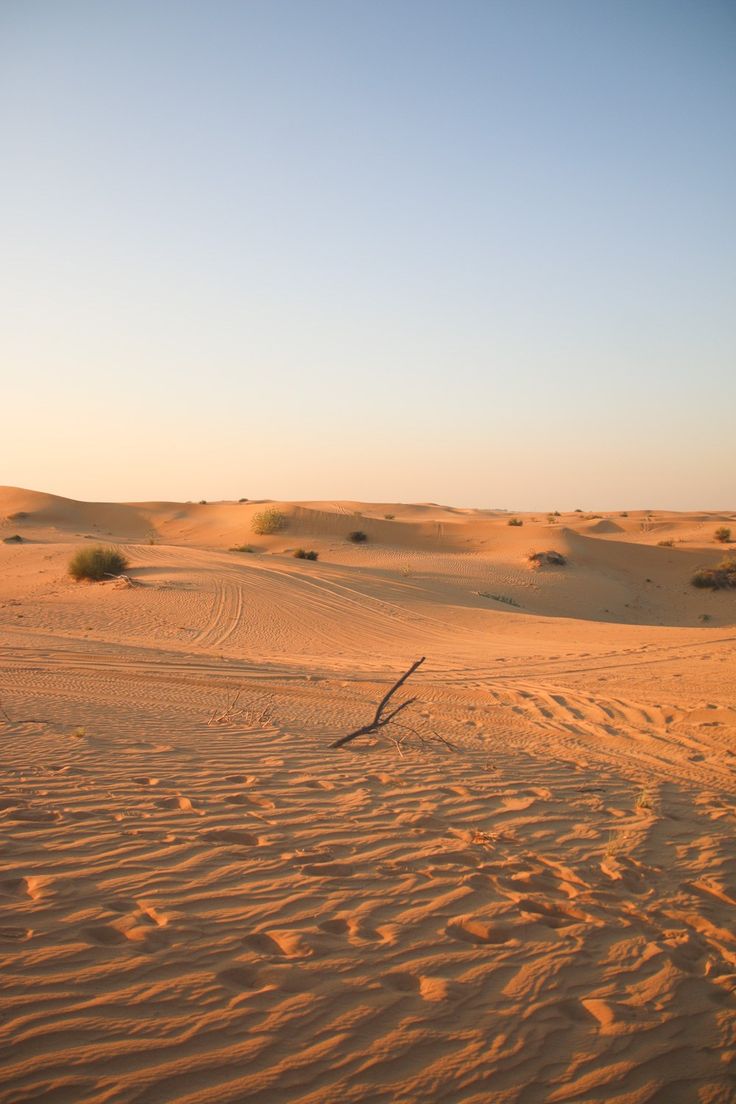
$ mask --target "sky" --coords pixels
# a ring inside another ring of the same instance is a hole
[[[730,0],[138,0],[0,0],[0,483],[93,500],[339,499],[434,502],[511,509],[736,508],[736,4]]]

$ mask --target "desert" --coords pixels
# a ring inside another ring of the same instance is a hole
[[[91,503],[8,487],[0,489],[0,726],[2,753],[0,876],[2,975],[1,1100],[119,1104],[285,1102],[581,1102],[724,1104],[733,1099],[736,866],[736,589],[693,587],[691,577],[729,555],[716,530],[736,529],[734,513],[651,511],[518,513],[421,504],[343,502]],[[391,685],[420,657],[427,657],[391,701],[414,700],[390,723],[335,749],[332,743],[368,722]],[[126,569],[97,582],[70,577],[71,557],[96,546],[118,550]]]
[[[717,0],[5,0],[0,9],[0,1104],[736,1104],[736,6]]]

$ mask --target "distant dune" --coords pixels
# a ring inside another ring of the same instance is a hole
[[[736,529],[734,513],[511,514],[428,504],[336,502],[90,503],[3,486],[0,490],[0,723],[4,769],[0,785],[0,946],[4,988],[0,1101],[352,1104],[442,1102],[455,1104],[725,1102],[733,1097],[736,864],[736,591],[702,591],[689,585],[695,568],[716,564],[730,548],[713,539],[719,525]],[[330,751],[333,740],[367,721],[392,681],[422,654],[428,659],[399,697],[417,696],[396,726]],[[120,546],[131,582],[75,583],[66,570],[73,552],[98,543]],[[285,524],[269,536],[254,532],[254,515],[273,507]],[[551,550],[564,562],[535,564],[529,554]],[[297,548],[316,552],[316,561],[294,558]]]

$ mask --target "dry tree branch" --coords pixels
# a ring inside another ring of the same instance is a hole
[[[381,700],[377,707],[373,720],[369,723],[338,739],[329,746],[333,749],[341,747],[361,736],[366,735],[390,724],[402,710],[414,702],[417,698],[410,698],[400,704],[384,717],[383,712],[391,698],[395,693],[418,668],[425,661],[426,657],[421,657],[394,683]]]
[[[12,719],[2,704],[2,700],[0,698],[0,714],[6,723],[11,725],[24,724],[47,724],[51,723],[48,719],[34,718],[24,718]]]
[[[269,705],[264,706],[259,710],[257,706],[253,708],[237,707],[242,691],[241,687],[221,710],[215,709],[207,722],[208,726],[223,725],[235,723],[239,718],[244,718],[242,722],[246,728],[253,728],[264,727],[271,722],[273,714],[273,707]]]
[[[129,576],[125,574],[116,574],[107,572],[104,574],[117,582],[123,582],[128,588],[132,588],[142,585],[139,581],[133,579]]]

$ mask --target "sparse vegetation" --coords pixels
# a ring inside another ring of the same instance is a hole
[[[715,540],[722,543],[727,543],[731,541],[731,529],[725,526],[721,526],[715,530],[714,535]]]
[[[673,547],[675,542],[671,538],[669,539],[664,539],[657,542],[658,546],[663,547]]]
[[[238,501],[239,504],[247,503],[249,501],[248,498],[239,498]]]
[[[691,584],[697,588],[704,589],[721,589],[736,588],[736,558],[729,558],[714,567],[698,569],[691,578]]]
[[[361,530],[355,530],[348,533],[348,540],[354,543],[361,543],[366,542],[368,538],[366,533]]]
[[[652,810],[652,797],[650,792],[647,788],[643,788],[637,796],[636,803],[636,808],[639,810]]]
[[[8,521],[20,521],[28,519],[30,515],[24,511],[18,511],[6,516]]]
[[[231,547],[230,552],[247,553],[254,553],[258,550],[254,546],[246,544],[243,545]]]
[[[207,504],[207,500],[206,500],[202,499],[204,500],[199,500],[199,504],[202,505],[203,505]]]
[[[252,528],[254,532],[260,535],[270,535],[281,531],[286,527],[287,521],[286,515],[275,508],[269,508],[255,514],[252,520]]]
[[[3,542],[8,544],[13,543],[23,543],[24,538],[18,534],[16,534],[3,538]]]
[[[547,516],[547,520],[549,524],[557,524],[557,519],[558,515],[556,513],[552,513]]]
[[[623,518],[628,518],[629,515],[628,512],[622,512],[618,515]]]
[[[518,517],[508,518],[507,525],[517,527],[523,526],[523,520]]]
[[[508,605],[520,608],[520,604],[513,598],[509,596],[487,592],[476,592],[477,596],[489,599]]]
[[[78,550],[70,561],[68,570],[72,577],[78,581],[84,579],[99,581],[108,577],[121,575],[128,565],[127,559],[121,552],[114,548],[101,546],[96,546]]]
[[[551,550],[539,552],[533,550],[528,553],[528,560],[532,566],[538,567],[544,565],[564,566],[567,562],[566,557],[561,553],[555,550]]]
[[[314,561],[318,560],[318,552],[314,550],[306,550],[302,548],[298,548],[293,553],[294,558],[303,559]]]
[[[395,516],[394,514],[387,514],[383,517],[387,520],[394,520]]]

